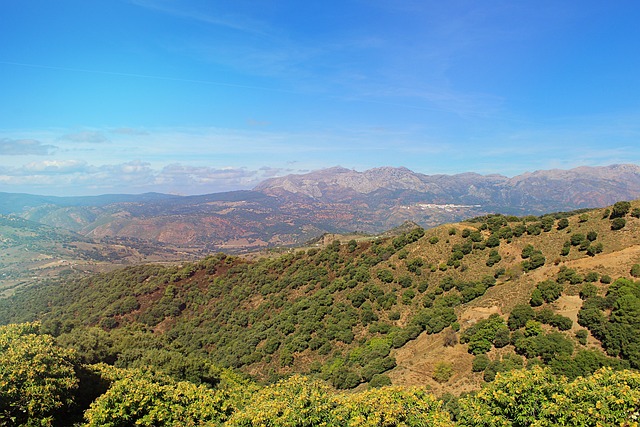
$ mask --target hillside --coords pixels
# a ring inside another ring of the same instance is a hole
[[[411,220],[425,228],[496,212],[507,214],[524,215],[606,206],[618,200],[632,200],[640,197],[640,167],[633,165],[613,165],[606,167],[584,167],[568,170],[537,171],[510,178],[499,175],[483,175],[472,173],[453,175],[425,175],[402,168],[383,167],[360,172],[341,168],[334,168],[266,180],[252,191],[238,191],[185,197],[155,194],[65,198],[4,194],[0,199],[0,212],[13,213],[29,220],[55,227],[67,229],[91,238],[117,237],[142,239],[185,248],[215,252],[239,253],[277,247],[293,247],[326,233],[343,233],[356,232],[377,234]]]
[[[127,265],[138,264],[146,262],[175,261],[195,258],[197,254],[193,251],[178,250],[174,247],[132,238],[118,238],[96,239],[89,238],[63,228],[55,228],[14,216],[0,216],[0,295],[6,296],[18,289],[46,279],[73,274],[106,271]]]
[[[77,349],[87,363],[105,361],[121,367],[152,364],[181,376],[189,375],[190,358],[201,358],[243,371],[264,381],[299,372],[323,378],[337,388],[351,388],[363,383],[427,384],[439,393],[475,390],[497,372],[539,362],[566,376],[587,375],[599,366],[640,367],[639,356],[619,349],[619,333],[635,342],[639,335],[637,322],[630,322],[624,313],[611,314],[618,294],[638,294],[638,285],[631,281],[611,281],[619,277],[629,278],[634,265],[640,263],[640,201],[584,212],[520,218],[494,215],[425,230],[418,228],[396,237],[331,243],[326,246],[253,261],[222,254],[174,267],[139,266],[78,280],[58,280],[20,293],[0,305],[1,323],[41,320],[46,330],[57,336],[59,342]],[[617,291],[602,299],[610,286]],[[614,327],[623,315],[626,323]],[[630,308],[638,301],[626,300]],[[589,303],[585,309],[580,294]]]
[[[119,194],[111,194],[96,196],[61,197],[51,196],[42,196],[20,193],[14,193],[0,192],[0,214],[5,215],[22,212],[31,208],[45,206],[67,207],[72,206],[104,206],[116,203],[138,202],[150,202],[159,200],[176,199],[178,196],[156,193],[148,193],[135,195]]]

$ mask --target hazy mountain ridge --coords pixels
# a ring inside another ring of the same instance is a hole
[[[31,208],[48,205],[61,207],[70,206],[104,206],[115,203],[138,202],[150,202],[156,200],[166,200],[179,198],[179,196],[159,193],[127,194],[110,194],[95,196],[44,196],[21,193],[14,193],[0,192],[0,214],[20,213]]]
[[[238,251],[299,244],[324,233],[355,231],[377,233],[396,226],[407,220],[428,227],[494,212],[514,214],[535,214],[609,205],[619,200],[631,200],[640,197],[640,167],[636,165],[613,165],[604,167],[581,167],[569,170],[538,171],[513,177],[467,173],[452,175],[427,175],[413,172],[406,168],[382,167],[360,172],[338,167],[266,180],[251,191],[240,191],[183,197],[151,193],[140,195],[111,195],[94,197],[64,198],[4,194],[0,201],[0,210],[9,210],[27,219],[72,230],[86,236],[139,238],[170,244],[208,250]]]
[[[273,195],[282,195],[282,191],[303,195],[325,201],[341,201],[356,194],[367,195],[373,194],[378,190],[401,191],[413,191],[433,197],[454,197],[453,194],[463,191],[464,187],[471,185],[484,186],[488,183],[493,184],[508,179],[498,175],[491,175],[485,176],[473,173],[467,173],[455,175],[426,175],[413,172],[406,168],[381,167],[359,172],[339,167],[316,171],[302,175],[290,175],[279,178],[271,178],[258,185],[254,190]]]
[[[256,187],[256,191],[280,196],[285,192],[303,195],[328,202],[344,200],[347,196],[355,194],[370,195],[381,189],[412,191],[431,198],[430,203],[481,203],[485,205],[534,210],[543,209],[546,204],[573,209],[577,208],[603,206],[622,199],[635,199],[640,193],[640,166],[628,164],[599,167],[580,167],[569,170],[550,170],[527,173],[510,178],[500,175],[482,175],[475,173],[465,173],[453,175],[427,175],[413,172],[405,168],[382,167],[360,172],[338,167],[299,175],[291,175],[267,180]]]

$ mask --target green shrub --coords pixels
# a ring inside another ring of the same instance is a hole
[[[412,286],[413,282],[412,278],[406,275],[404,276],[399,277],[397,281],[399,285],[403,288],[408,288]]]
[[[640,377],[637,372],[628,371],[616,372],[609,369],[601,369],[593,375],[578,378],[572,382],[568,382],[564,377],[554,376],[549,369],[535,368],[528,370],[513,370],[496,377],[495,381],[478,392],[459,400],[458,424],[466,426],[531,426],[536,425],[559,426],[596,426],[633,425],[629,415],[637,412],[637,403],[640,399]]]
[[[409,289],[405,291],[404,291],[402,295],[402,303],[405,305],[410,305],[412,301],[415,296],[415,291],[411,290],[413,289]]]
[[[626,224],[626,220],[623,218],[618,218],[620,217],[613,219],[611,222],[611,230],[615,231],[624,228]]]
[[[570,242],[572,246],[577,246],[581,244],[586,238],[584,235],[585,234],[577,233],[573,233],[570,238]]]
[[[74,369],[75,358],[72,350],[61,348],[55,345],[53,337],[41,334],[39,324],[29,323],[30,324],[11,325],[0,327],[0,425],[15,425],[22,426],[51,425],[54,416],[72,404],[72,392],[79,386]]]
[[[440,383],[444,383],[448,381],[453,375],[453,364],[446,362],[438,362],[435,367],[432,377],[434,380]]]
[[[225,425],[229,427],[274,426],[282,426],[297,427],[317,425],[337,425],[334,412],[335,405],[330,387],[319,381],[314,381],[297,375],[264,388],[253,395],[247,405],[240,411],[236,411],[231,418]],[[145,425],[165,425],[159,423]],[[186,423],[182,425],[201,425]]]
[[[488,352],[492,347],[497,334],[499,330],[508,329],[503,319],[499,315],[493,314],[488,319],[480,320],[474,325],[465,330],[462,334],[460,340],[461,343],[468,343],[468,352],[475,355],[482,354]]]
[[[535,249],[533,245],[528,244],[522,249],[521,253],[521,257],[524,259],[528,258],[534,253]]]
[[[510,314],[508,319],[507,324],[510,330],[514,330],[519,329],[525,326],[527,321],[531,320],[535,317],[535,313],[531,306],[526,304],[517,304],[512,310]]]
[[[591,271],[585,275],[584,281],[586,282],[590,282],[592,283],[598,281],[598,280],[600,276],[597,272]]]
[[[622,218],[628,214],[631,208],[631,206],[630,202],[626,201],[618,201],[613,205],[610,217],[610,219]]]
[[[475,372],[480,372],[484,371],[487,367],[489,365],[490,361],[489,357],[485,354],[479,354],[474,357],[472,364],[472,371]]]
[[[579,295],[582,300],[585,300],[589,298],[593,297],[597,295],[598,289],[592,282],[586,282],[581,288]]]
[[[487,267],[491,267],[493,266],[497,263],[501,261],[501,257],[497,250],[493,249],[489,252],[489,256],[486,262]]]
[[[394,277],[392,271],[387,269],[383,269],[378,271],[377,276],[381,281],[385,283],[389,283],[393,282]]]
[[[392,384],[391,380],[387,375],[383,374],[375,374],[371,379],[369,382],[369,388],[378,388],[386,386],[390,386]]]
[[[586,251],[588,256],[595,256],[595,255],[603,252],[603,244],[600,242],[588,246]]]
[[[563,285],[554,281],[550,280],[546,280],[537,284],[537,288],[540,292],[544,301],[548,303],[552,302],[556,300],[561,296],[563,289]]]
[[[580,344],[585,345],[587,344],[588,333],[587,330],[583,329],[578,330],[575,335],[577,339]]]

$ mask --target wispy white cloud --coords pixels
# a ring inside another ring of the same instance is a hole
[[[263,178],[270,178],[285,175],[293,172],[296,170],[289,168],[277,168],[265,166],[259,169]],[[292,164],[296,161],[292,162],[288,162],[288,164]]]
[[[268,121],[258,120],[252,119],[248,119],[247,121],[247,125],[251,127],[262,127],[269,126],[271,123]]]
[[[38,174],[65,174],[83,172],[87,172],[87,162],[76,160],[44,160],[46,161],[32,162],[25,165],[22,170],[25,175]]]
[[[534,170],[558,169],[569,169],[580,166],[601,166],[623,163],[640,163],[640,148],[637,143],[640,136],[640,112],[629,114],[606,114],[569,117],[558,117],[554,119],[536,122],[532,121],[505,120],[500,129],[495,128],[489,133],[475,135],[464,143],[458,144],[458,153],[451,149],[447,163],[459,169],[463,168],[483,173],[499,173],[511,176]]]
[[[43,143],[34,139],[22,139],[0,138],[0,155],[10,155],[14,156],[23,155],[45,155],[49,154],[57,148],[56,146]]]
[[[381,166],[405,166],[417,172],[450,174],[463,172],[496,173],[511,176],[532,170],[556,168],[566,169],[582,165],[599,166],[616,163],[640,163],[640,149],[637,143],[640,133],[640,113],[560,118],[526,122],[508,118],[498,127],[462,129],[459,134],[451,134],[434,125],[401,126],[386,124],[377,127],[372,123],[317,126],[307,131],[281,130],[276,125],[263,128],[244,126],[238,129],[206,127],[148,127],[144,132],[94,128],[82,137],[68,139],[59,136],[79,133],[64,129],[5,132],[4,151],[0,150],[0,191],[60,194],[83,194],[113,192],[137,193],[151,191],[195,194],[251,188],[266,178],[339,165],[360,170]],[[20,154],[49,154],[42,160],[1,155],[18,149],[5,147],[16,141],[36,141],[22,146]],[[109,135],[109,144],[81,144],[75,141],[95,141],[94,135]],[[56,148],[39,141],[56,141]]]
[[[162,0],[132,0],[133,4],[152,10],[185,19],[197,21],[234,30],[261,35],[269,34],[270,26],[263,21],[240,14],[234,14],[222,11],[221,8],[215,8],[215,3],[211,2],[206,3],[207,8],[199,8],[185,2],[177,2]]]
[[[258,175],[258,171],[232,167],[218,168],[188,166],[174,163],[166,166],[160,170],[157,176],[158,183],[174,185],[196,185],[200,186],[210,184],[218,184],[223,182],[231,186],[246,186],[254,183]]]
[[[110,131],[111,133],[124,135],[139,136],[149,135],[149,132],[145,130],[127,127],[123,127],[121,128],[117,128],[113,129]]]
[[[60,139],[72,142],[81,143],[90,143],[92,144],[108,142],[108,138],[101,132],[97,131],[83,131],[79,132],[66,134],[61,136]]]
[[[504,31],[492,28],[485,16],[496,12],[486,12],[486,6],[479,6],[470,11],[446,9],[446,13],[439,8],[422,4],[409,19],[405,14],[395,20],[407,19],[407,26],[416,31],[392,32],[381,29],[379,35],[354,23],[353,28],[334,28],[318,37],[298,38],[295,34],[277,31],[267,40],[238,37],[225,38],[225,43],[219,43],[217,39],[185,38],[176,50],[188,54],[196,60],[221,64],[249,75],[266,77],[274,89],[294,93],[353,102],[374,103],[396,107],[450,113],[463,117],[486,117],[503,108],[504,98],[499,94],[459,88],[451,70],[461,57],[489,45],[495,40],[505,36]],[[407,34],[412,34],[412,38],[407,40]]]
[[[137,160],[119,164],[103,165],[90,165],[83,161],[67,161],[53,161],[33,162],[21,167],[0,167],[0,191],[21,191],[52,194],[92,194],[117,192],[122,193],[140,193],[150,191],[167,192],[185,194],[201,194],[224,191],[252,188],[264,179],[285,174],[293,169],[282,169],[267,167],[252,169],[245,167],[226,167],[220,168],[196,166],[174,163],[156,169],[149,163]]]
[[[183,33],[163,43],[171,54],[186,55],[199,62],[220,64],[248,76],[261,78],[261,86],[254,89],[272,90],[353,103],[371,103],[399,108],[441,112],[462,117],[486,117],[503,108],[503,97],[498,94],[460,88],[451,74],[452,67],[464,56],[492,45],[497,40],[511,39],[526,31],[513,24],[496,26],[496,17],[504,14],[505,6],[469,4],[445,7],[437,3],[409,2],[373,2],[357,8],[380,18],[380,31],[372,31],[370,25],[357,22],[347,26],[336,23],[320,33],[301,36],[294,25],[276,25],[277,6],[240,2],[223,5],[212,2],[179,2],[168,0],[131,0],[135,5],[174,17],[212,25],[227,30],[222,37],[219,32],[205,36],[199,33]],[[293,5],[289,7],[302,10],[306,8]],[[403,27],[403,31],[394,30],[395,26]],[[239,83],[238,87],[254,86]]]

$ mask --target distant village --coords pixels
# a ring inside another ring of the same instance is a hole
[[[420,203],[419,203],[413,206],[406,206],[405,209],[410,209],[414,206],[424,210],[431,209],[437,209],[449,212],[454,211],[458,209],[465,208],[480,208],[482,205],[468,205],[446,204]]]

